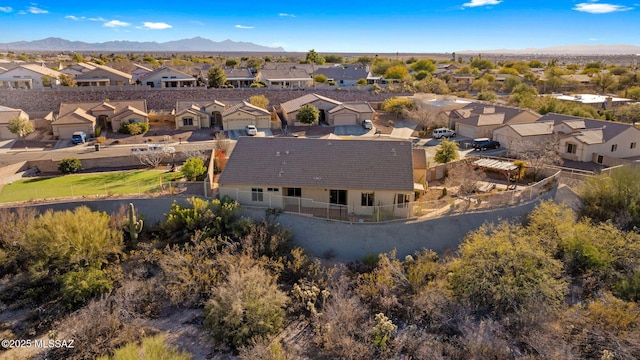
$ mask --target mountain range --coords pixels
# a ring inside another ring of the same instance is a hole
[[[32,41],[24,41],[5,43],[0,43],[0,51],[101,51],[124,52],[138,52],[142,51],[155,52],[175,51],[184,52],[282,52],[286,51],[281,47],[270,47],[259,45],[249,42],[237,42],[229,40],[218,42],[200,37],[159,43],[159,42],[114,41],[98,43],[90,43],[78,41],[70,41],[65,39],[53,37],[50,37],[45,39]]]
[[[640,54],[640,46],[620,44],[616,45],[573,45],[557,46],[541,48],[528,48],[515,50],[511,49],[481,50],[468,50],[460,51],[457,53],[472,54],[482,53],[503,54],[512,54],[516,55],[533,54],[560,55],[636,55]]]

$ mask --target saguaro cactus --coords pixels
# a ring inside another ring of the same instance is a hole
[[[129,207],[128,211],[129,219],[127,227],[130,235],[132,245],[134,248],[137,246],[138,234],[142,231],[143,225],[143,220],[138,220],[135,214],[135,209],[133,203],[129,203]]]

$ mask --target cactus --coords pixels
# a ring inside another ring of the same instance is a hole
[[[127,225],[133,249],[137,247],[138,234],[142,231],[143,225],[143,220],[137,220],[135,213],[135,209],[133,203],[129,203],[129,211],[128,209],[129,220]]]

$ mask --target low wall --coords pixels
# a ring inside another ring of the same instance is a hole
[[[29,170],[29,166],[25,161],[13,164],[0,168],[0,184],[7,184],[18,180],[22,178],[25,173]]]
[[[103,170],[123,168],[142,168],[144,167],[136,157],[132,156],[114,156],[112,157],[89,158],[81,159],[82,164],[82,170],[100,169]],[[27,162],[29,167],[32,168],[37,167],[41,172],[48,173],[58,173],[58,160],[45,159],[47,160],[31,160]],[[178,163],[183,162],[188,156],[178,151],[175,156],[175,161]],[[168,155],[163,164],[171,161],[171,157]]]

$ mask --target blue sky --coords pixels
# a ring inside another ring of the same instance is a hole
[[[640,0],[628,1],[623,0],[529,1],[507,0],[431,0],[413,1],[399,0],[386,2],[354,0],[331,2],[291,1],[213,1],[209,0],[169,1],[46,1],[32,2],[0,0],[0,42],[28,41],[57,37],[75,41],[96,42],[119,40],[164,42],[199,36],[216,41],[230,40],[251,42],[266,46],[282,46],[286,51],[305,52],[311,49],[324,53],[337,52],[389,53],[398,52],[428,53],[472,50],[517,49],[577,44],[621,44],[640,45]]]

